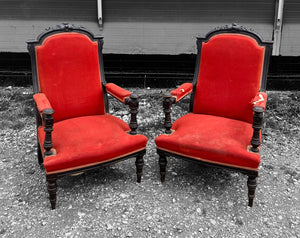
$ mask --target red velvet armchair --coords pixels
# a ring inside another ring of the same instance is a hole
[[[52,210],[56,205],[57,178],[67,175],[73,175],[85,171],[133,157],[136,157],[137,181],[141,181],[143,162],[147,140],[145,136],[136,134],[137,124],[136,117],[138,110],[138,97],[134,94],[111,83],[105,83],[102,54],[103,37],[96,37],[84,28],[68,24],[62,24],[48,30],[33,41],[28,41],[28,49],[31,57],[34,98],[36,107],[38,149],[38,162],[44,166]],[[109,114],[107,93],[130,107],[131,119],[129,125],[120,119]]]
[[[164,95],[163,107],[165,114],[165,124],[166,132],[155,139],[159,160],[161,180],[164,183],[166,171],[167,155],[190,160],[209,165],[237,170],[248,175],[248,188],[249,206],[252,206],[257,182],[258,171],[261,158],[259,152],[261,141],[261,133],[263,114],[266,105],[267,95],[265,91],[268,66],[272,48],[272,42],[265,42],[255,33],[243,27],[234,24],[230,26],[226,26],[215,30],[207,34],[205,38],[197,38],[197,45],[198,49],[196,66],[193,83],[185,83],[178,88]],[[181,117],[172,124],[171,119],[171,106],[189,94],[191,94],[189,113]]]

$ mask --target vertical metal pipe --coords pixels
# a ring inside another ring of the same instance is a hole
[[[102,8],[102,0],[97,0],[97,4],[98,18],[98,22],[101,27],[103,24]]]
[[[283,18],[284,0],[277,0],[276,3],[275,15],[274,24],[274,37],[273,52],[272,54],[277,56],[280,54],[281,38],[282,34]]]

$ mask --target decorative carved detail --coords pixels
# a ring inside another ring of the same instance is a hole
[[[166,157],[163,153],[159,153],[159,162],[160,170],[161,182],[165,182],[166,169],[167,161]]]
[[[136,131],[138,127],[137,120],[137,116],[139,105],[138,97],[139,98],[136,94],[131,94],[129,98],[126,98],[125,102],[128,106],[129,105],[131,117],[129,125],[130,129],[131,129],[130,134],[132,135],[136,135],[137,133],[137,131]]]
[[[249,199],[248,206],[252,207],[253,205],[253,201],[255,196],[255,192],[257,185],[257,176],[251,175],[250,176],[249,174],[247,183],[248,189],[248,197]]]
[[[263,123],[263,109],[260,107],[254,107],[253,124],[252,126],[253,130],[253,135],[251,140],[251,144],[252,146],[251,151],[254,152],[258,153],[259,151],[259,147],[261,143],[260,138],[260,130],[262,129]]]
[[[140,183],[141,181],[142,174],[143,170],[144,161],[143,158],[144,154],[141,154],[137,155],[135,164],[136,166],[137,182]]]
[[[73,24],[67,23],[61,23],[61,24],[51,27],[46,28],[37,38],[37,40],[30,40],[26,42],[30,44],[33,43],[35,44],[39,42],[44,38],[56,32],[65,32],[80,31],[87,35],[92,39],[101,39],[104,37],[96,37],[86,28],[82,26],[77,26]],[[31,51],[30,46],[29,44],[28,46],[28,50]]]
[[[233,23],[230,25],[219,26],[214,29],[214,31],[219,30],[226,30],[238,32],[243,31],[248,31],[253,32],[255,31],[251,28],[249,28],[236,24],[238,23]]]
[[[172,109],[171,108],[172,104],[175,103],[175,98],[169,93],[167,93],[163,95],[163,108],[165,115],[165,120],[164,125],[166,129],[165,132],[166,134],[170,134],[171,132],[172,123],[171,116]]]
[[[43,146],[45,150],[44,154],[45,156],[49,156],[52,155],[51,149],[53,146],[52,140],[53,122],[53,118],[52,113],[53,115],[54,111],[53,109],[45,109],[43,113],[43,117],[45,126],[44,128],[45,134],[45,140]]]
[[[46,28],[45,31],[53,31],[60,30],[68,32],[79,29],[85,30],[87,29],[81,26],[77,26],[73,24],[69,23],[62,23],[60,24],[59,24],[53,27]]]
[[[55,209],[56,205],[56,200],[57,184],[57,177],[55,176],[47,176],[46,178],[48,185],[49,199],[51,204],[51,208],[54,209]]]

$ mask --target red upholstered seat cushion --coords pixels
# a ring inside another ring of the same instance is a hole
[[[142,135],[131,135],[126,132],[131,130],[126,123],[118,118],[108,114],[101,115],[81,117],[65,120],[55,123],[53,127],[54,129],[52,133],[53,147],[56,151],[56,155],[45,157],[44,162],[44,166],[47,173],[61,172],[71,170],[76,168],[85,167],[95,164],[116,159],[135,152],[145,149],[147,141],[146,137]],[[43,145],[45,136],[44,128],[41,126],[38,130],[38,135],[41,145]]]
[[[259,90],[263,69],[264,51],[264,47],[260,46],[254,39],[245,35],[235,34],[229,34],[227,33],[214,36],[206,43],[203,43],[201,50],[201,57],[198,77],[195,92],[193,112],[196,113],[227,117],[252,123],[253,118],[252,105],[252,101]]]
[[[157,148],[177,154],[207,162],[248,169],[253,170],[257,170],[260,162],[260,158],[259,154],[247,151],[247,147],[249,146],[253,131],[251,123],[215,116],[191,113],[186,115],[175,121],[172,127],[173,133],[169,135],[164,134],[157,137],[155,140]]]
[[[42,45],[36,47],[36,52],[37,72],[40,92],[45,94],[49,100],[53,109],[55,110],[54,119],[55,122],[73,117],[84,116],[99,114],[104,114],[105,112],[103,93],[101,82],[101,78],[99,66],[98,49],[98,43],[90,40],[88,36],[74,32],[67,32],[49,36],[44,40]]]

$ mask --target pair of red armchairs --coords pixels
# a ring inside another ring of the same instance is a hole
[[[61,24],[44,32],[36,40],[27,42],[32,64],[32,73],[37,126],[38,160],[45,168],[52,210],[56,205],[57,178],[67,175],[72,175],[132,157],[136,157],[137,181],[141,181],[144,155],[148,138],[137,133],[138,96],[112,83],[106,83],[104,75],[102,54],[103,38],[95,36],[84,28],[68,24]],[[242,27],[233,24],[210,32],[206,37],[197,39],[198,54],[194,79],[193,83],[186,83],[164,96],[163,107],[165,114],[166,134],[160,135],[155,139],[159,160],[161,182],[165,180],[167,156],[173,156],[211,165],[234,169],[248,174],[249,205],[252,207],[260,158],[259,153],[263,113],[266,105],[266,78],[272,43],[262,41],[258,35]],[[107,93],[129,106],[131,117],[129,125],[120,119],[109,114]],[[189,113],[179,119],[172,125],[171,118],[171,106],[189,94],[191,94]]]

